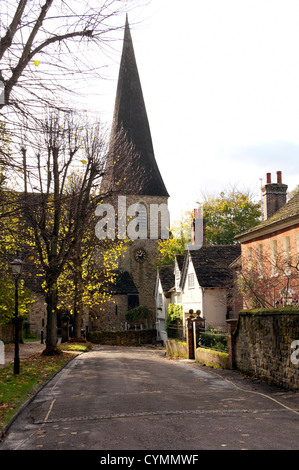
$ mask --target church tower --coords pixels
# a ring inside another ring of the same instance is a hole
[[[157,257],[159,239],[168,237],[161,236],[162,215],[160,211],[157,220],[158,225],[156,236],[152,234],[151,229],[153,209],[166,207],[168,214],[167,201],[169,196],[158,167],[155,157],[149,123],[136,61],[129,23],[126,16],[123,46],[117,88],[110,142],[110,151],[101,185],[101,194],[107,194],[108,201],[114,204],[116,215],[119,209],[119,201],[126,206],[127,216],[137,216],[140,236],[135,232],[135,236],[129,240],[124,256],[119,262],[120,280],[127,280],[119,288],[115,287],[114,307],[106,309],[106,320],[109,315],[109,321],[102,321],[99,325],[100,329],[118,328],[124,325],[124,316],[127,310],[137,305],[147,306],[152,311],[152,324],[155,320],[154,288],[156,279],[156,270],[155,261]],[[135,214],[131,214],[134,203],[138,205]],[[142,205],[143,211],[137,209]],[[166,229],[169,230],[169,219]]]
[[[169,196],[160,173],[155,157],[150,129],[140,80],[136,61],[130,29],[127,16],[126,21],[122,54],[119,73],[111,136],[111,150],[107,164],[107,171],[103,179],[101,187],[102,191],[111,190],[116,193],[126,195],[142,195],[168,198]],[[124,146],[124,140],[128,142]]]

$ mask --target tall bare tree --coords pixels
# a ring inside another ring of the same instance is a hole
[[[41,125],[41,133],[33,135],[30,147],[24,140],[22,149],[24,165],[24,193],[20,195],[20,205],[26,225],[31,233],[39,264],[44,277],[47,309],[47,334],[46,347],[47,353],[55,350],[57,340],[56,325],[56,312],[58,300],[57,281],[63,270],[67,261],[78,249],[91,214],[97,203],[97,197],[93,197],[93,192],[103,172],[107,150],[105,141],[98,125],[92,128],[83,124],[80,118],[77,122],[71,114],[61,116],[56,113],[50,115],[46,121]],[[75,169],[80,175],[80,183],[73,187],[71,191],[67,190],[70,173]]]
[[[95,77],[105,65],[103,58],[111,46],[111,42],[118,38],[115,32],[122,29],[124,22],[124,15],[128,10],[137,6],[136,0],[121,1],[117,0],[42,0],[21,0],[14,2],[7,0],[1,0],[0,47],[0,79],[4,87],[4,98],[0,104],[0,109],[5,108],[6,118],[8,110],[27,115],[31,113],[33,117],[38,109],[42,110],[45,104],[66,107],[62,102],[68,93],[74,93],[76,86],[76,79],[81,81],[78,88],[82,91],[82,80]]]
[[[105,132],[99,124],[89,124],[80,114],[49,112],[49,116],[39,123],[38,128],[29,132],[28,126],[26,126],[21,144],[22,164],[22,175],[24,182],[24,191],[19,194],[19,214],[24,223],[24,244],[28,246],[31,238],[32,253],[36,253],[38,266],[44,279],[44,289],[47,308],[47,326],[46,353],[56,352],[57,334],[57,310],[59,298],[58,280],[66,270],[66,266],[72,266],[74,272],[77,276],[74,302],[75,310],[81,310],[84,292],[82,288],[82,265],[84,258],[92,256],[93,250],[85,247],[98,241],[95,235],[95,212],[96,206],[106,200],[113,201],[113,188],[108,188],[104,191],[100,184],[101,178],[110,168],[106,168],[107,158],[111,151],[111,146]],[[130,162],[134,159],[135,149],[121,131],[113,140],[113,151],[122,151]],[[108,250],[105,241],[94,249],[96,250]],[[127,162],[125,158],[121,164],[127,167]],[[76,315],[78,326],[80,316]]]

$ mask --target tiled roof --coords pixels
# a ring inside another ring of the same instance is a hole
[[[163,291],[163,292],[167,292],[173,287],[175,282],[174,273],[174,265],[168,265],[164,266],[159,266],[158,268],[158,272],[162,287]]]
[[[291,225],[295,217],[296,219],[299,215],[299,191],[280,209],[276,212],[273,216],[247,231],[237,235],[236,238],[237,240],[242,237],[263,229],[270,228],[274,227],[275,225],[289,220]]]
[[[184,263],[185,257],[187,255],[183,254],[178,254],[174,257],[176,257],[177,263],[180,271],[182,271]]]
[[[137,295],[138,291],[129,272],[125,271],[124,272],[120,271],[115,271],[111,273],[113,273],[112,280],[109,291],[110,290],[111,294],[118,295],[134,294]]]
[[[123,47],[117,89],[112,129],[110,154],[107,163],[107,170],[102,181],[102,187],[112,189],[120,194],[148,195],[159,196],[169,196],[158,167],[155,157],[149,123],[136,61],[134,49],[128,20],[126,20]],[[125,150],[114,146],[113,142],[118,141],[117,137],[121,131],[126,137],[127,141],[134,145],[134,155],[128,156]]]
[[[234,245],[210,245],[204,246],[198,250],[191,250],[190,253],[192,261],[199,284],[203,287],[228,287],[233,281],[233,274],[232,270],[229,266],[234,260],[240,256],[241,252],[241,248],[239,244]]]

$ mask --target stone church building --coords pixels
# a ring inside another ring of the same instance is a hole
[[[159,238],[168,238],[169,230],[169,217],[167,203],[169,195],[160,173],[155,157],[149,124],[138,71],[128,19],[126,18],[122,53],[116,95],[113,121],[111,130],[109,154],[99,190],[104,202],[115,208],[115,220],[119,222],[118,212],[120,203],[127,218],[125,226],[134,218],[138,220],[138,230],[133,231],[136,236],[127,238],[124,243],[125,247],[114,268],[114,280],[108,288],[110,298],[106,302],[86,307],[82,321],[82,332],[94,330],[106,331],[122,329],[126,327],[125,313],[136,306],[147,306],[151,313],[147,326],[155,325],[155,305],[154,292],[156,276],[156,261]],[[31,307],[27,321],[31,331],[38,336],[46,329],[46,310],[44,296],[41,289],[33,286],[32,292],[35,300]],[[96,254],[98,273],[103,273],[111,268],[103,264],[103,255],[98,259]],[[163,218],[164,234],[166,226],[167,236],[162,236],[162,222],[161,207],[166,208],[168,219]],[[96,239],[96,253],[103,253],[103,244]],[[57,314],[58,336],[61,328],[61,312]],[[156,216],[157,226],[151,224],[153,212]],[[116,228],[116,242],[120,234],[119,223]],[[98,218],[95,214],[95,227]]]
[[[128,20],[126,17],[122,55],[121,59],[110,140],[110,151],[101,185],[104,203],[110,203],[115,209],[116,219],[119,214],[118,209],[120,204],[125,205],[126,221],[127,228],[130,219],[138,213],[140,234],[126,242],[124,251],[118,262],[116,281],[111,286],[112,299],[104,304],[92,306],[89,313],[92,320],[91,329],[107,330],[125,328],[125,313],[136,306],[147,306],[152,314],[151,323],[155,323],[155,306],[154,291],[156,275],[155,261],[162,227],[162,216],[158,209],[162,207],[167,209],[168,193],[159,170],[155,157],[149,124]],[[153,213],[158,216],[154,221],[159,227],[151,226]],[[169,220],[163,220],[164,228],[169,232]],[[118,224],[116,232],[119,236],[120,229]]]

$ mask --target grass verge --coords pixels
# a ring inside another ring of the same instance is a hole
[[[1,369],[0,370],[0,436],[3,436],[5,428],[13,416],[22,405],[45,383],[57,372],[61,369],[75,356],[90,349],[90,343],[65,343],[58,346],[62,350],[62,354],[48,357],[40,354],[36,354],[25,360],[21,360],[19,375],[15,375],[13,369],[13,363]]]

